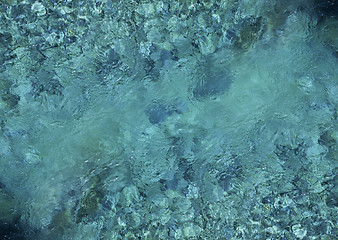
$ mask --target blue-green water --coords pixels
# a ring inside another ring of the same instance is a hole
[[[338,30],[337,4],[333,1],[248,1],[244,0],[214,1],[114,1],[110,0],[68,1],[25,1],[7,0],[0,3],[0,221],[0,239],[270,239],[336,239],[338,208],[337,174]]]

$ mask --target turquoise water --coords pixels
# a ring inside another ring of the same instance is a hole
[[[337,185],[337,82],[338,30],[337,5],[334,1],[248,1],[244,0],[216,1],[114,1],[108,0],[72,1],[23,1],[7,0],[0,3],[0,122],[0,239],[267,239],[335,239],[337,235],[338,198]]]

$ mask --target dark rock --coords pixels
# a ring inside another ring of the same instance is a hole
[[[154,102],[147,107],[145,112],[149,119],[150,123],[154,124],[158,124],[165,121],[166,119],[174,113],[174,110],[170,107],[162,103],[158,102]]]
[[[119,62],[120,58],[119,54],[113,49],[111,49],[108,54],[107,57],[107,64],[115,66],[113,65],[115,65]]]
[[[222,187],[224,191],[228,191],[230,186],[231,176],[227,175],[223,175],[219,178],[218,182],[220,186],[221,187]]]
[[[200,81],[195,89],[194,88],[193,94],[195,98],[200,99],[221,95],[225,93],[229,88],[232,81],[232,77],[231,76],[227,71],[222,71],[224,72],[207,72]]]
[[[57,78],[52,72],[40,70],[36,75],[36,81],[32,82],[32,93],[34,97],[38,96],[43,92],[45,92],[50,95],[62,96],[62,92],[64,88]]]
[[[73,43],[76,42],[77,39],[76,36],[67,36],[65,39],[65,44],[68,45]]]
[[[336,140],[332,137],[332,133],[330,131],[326,131],[322,133],[318,141],[319,144],[325,146],[329,147],[333,147],[336,146]]]
[[[274,200],[274,197],[272,196],[267,196],[262,198],[262,203],[265,204],[273,204]]]
[[[334,192],[331,193],[331,194],[327,196],[326,201],[327,206],[331,208],[338,207],[338,193]]]
[[[206,56],[201,62],[200,65],[201,72],[200,73],[201,76],[196,86],[193,91],[193,94],[196,99],[201,100],[212,97],[215,97],[223,94],[229,89],[231,84],[233,80],[233,76],[225,62],[223,57],[223,53],[220,52]]]
[[[17,95],[10,92],[7,92],[1,96],[2,100],[7,103],[7,104],[9,108],[10,109],[11,109],[17,106],[18,102],[20,101],[20,97]]]
[[[236,28],[240,29],[235,40],[234,44],[235,48],[239,49],[240,50],[246,50],[248,49],[256,43],[262,33],[262,18],[255,18],[251,17],[253,18],[244,19]]]
[[[9,47],[12,41],[12,35],[10,33],[6,32],[2,33],[0,33],[0,46],[5,47],[5,48]]]

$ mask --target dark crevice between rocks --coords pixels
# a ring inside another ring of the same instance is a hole
[[[27,234],[23,228],[19,223],[9,223],[0,221],[0,239],[3,240],[28,240]]]
[[[314,3],[314,8],[319,15],[320,19],[329,18],[334,18],[338,20],[338,2],[335,0],[315,0]]]
[[[0,182],[0,240],[20,240],[37,239],[37,231],[33,230],[29,225],[25,224],[22,220],[20,209],[14,196],[7,190],[5,184]]]

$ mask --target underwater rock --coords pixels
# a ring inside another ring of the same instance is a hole
[[[203,79],[199,82],[196,88],[194,89],[193,94],[195,98],[200,99],[224,94],[229,88],[232,81],[232,77],[231,76],[228,72],[224,71],[225,72],[210,72],[204,75]]]
[[[0,222],[6,222],[7,224],[12,223],[14,223],[19,217],[19,213],[18,213],[16,204],[15,199],[11,196],[8,195],[4,190],[0,189]]]
[[[56,213],[56,214],[53,218],[51,223],[48,227],[49,231],[48,235],[48,239],[58,239],[62,238],[63,234],[65,234],[65,232],[73,227],[73,222],[72,222],[70,209],[66,209],[63,209]]]
[[[3,48],[8,48],[11,44],[13,39],[12,34],[8,32],[3,32],[5,33],[0,33],[0,47]]]
[[[89,190],[81,200],[79,204],[80,208],[78,210],[76,217],[76,223],[78,223],[85,220],[91,221],[95,218],[97,211],[104,196],[104,192],[100,189],[96,189],[94,188]]]
[[[12,83],[9,81],[4,80],[0,82],[0,96],[1,100],[5,103],[7,108],[10,109],[11,109],[17,106],[20,100],[20,96],[17,95],[11,92]]]
[[[338,207],[338,196],[336,192],[333,192],[329,194],[326,199],[326,205],[331,208]]]
[[[230,187],[231,177],[232,176],[223,175],[221,176],[220,177],[218,181],[219,185],[224,191],[228,191]]]
[[[211,97],[215,97],[223,94],[229,89],[231,84],[233,80],[233,77],[228,68],[224,63],[222,57],[216,54],[212,54],[205,58],[205,62],[201,64],[202,66],[201,68],[203,72],[201,72],[201,77],[193,91],[194,97],[199,100]]]
[[[221,50],[208,55],[203,58],[200,63],[200,66],[198,66],[200,76],[196,86],[193,89],[193,96],[198,100],[202,100],[208,98],[213,98],[223,94],[229,90],[230,86],[234,79],[234,77],[229,68],[227,61],[226,62],[227,57],[227,53]]]
[[[167,62],[172,60],[176,61],[179,59],[174,55],[173,51],[163,50],[161,50],[160,53],[160,59],[159,59],[161,63],[162,67],[166,65]]]
[[[149,55],[149,58],[145,58],[144,61],[144,69],[146,70],[146,74],[150,76],[151,76],[152,80],[155,81],[159,81],[161,72],[170,69],[174,63],[174,61],[175,61],[179,60],[177,56],[175,56],[174,50],[170,51],[162,49],[156,48],[158,47],[151,46],[151,51]]]
[[[95,58],[93,62],[94,62],[96,72],[102,84],[106,84],[107,83],[107,79],[109,79],[109,75],[116,75],[111,73],[116,73],[116,69],[121,66],[121,59],[119,54],[116,49],[110,48],[112,49],[108,50],[101,54],[98,54],[96,58]]]
[[[116,66],[120,60],[120,57],[118,53],[113,49],[112,49],[108,52],[107,57],[107,64],[114,66]]]
[[[259,18],[252,18],[246,19],[241,23],[239,27],[240,31],[239,30],[238,36],[234,43],[234,46],[239,49],[243,50],[247,50],[248,49],[255,44],[262,33],[262,19],[261,17]]]
[[[39,96],[44,92],[50,95],[62,96],[62,92],[64,88],[60,82],[55,74],[55,73],[48,71],[43,70],[39,70],[36,74],[36,80],[32,82],[32,89],[31,94],[35,97]]]
[[[8,108],[11,109],[12,109],[17,106],[20,100],[20,97],[17,95],[10,92],[5,92],[1,97],[4,102],[6,103]]]
[[[334,56],[337,57],[338,57],[338,30],[337,32],[338,24],[338,19],[332,18],[327,18],[319,24],[319,31],[318,35],[322,37],[325,44],[328,48],[332,50]]]
[[[164,185],[165,189],[176,190],[180,191],[184,191],[187,187],[188,183],[187,182],[183,177],[184,172],[169,170],[165,176],[164,179],[161,179],[160,182]]]
[[[174,111],[171,107],[164,104],[164,103],[159,102],[155,102],[151,104],[146,108],[145,112],[148,117],[150,123],[154,124],[158,124],[165,121],[166,119],[174,113]]]

